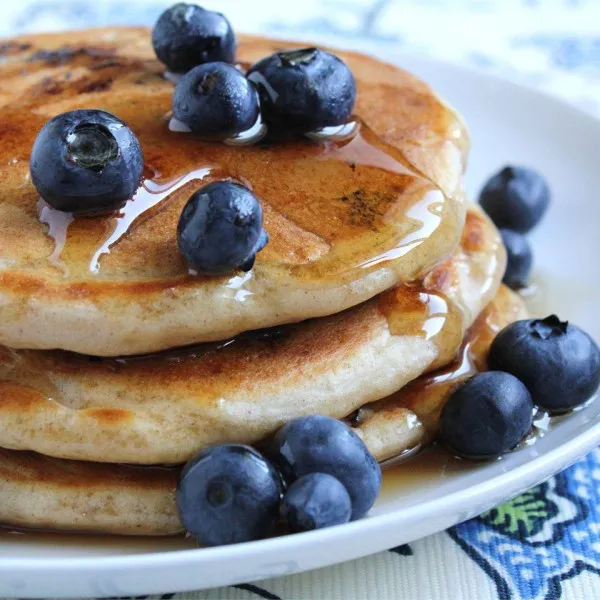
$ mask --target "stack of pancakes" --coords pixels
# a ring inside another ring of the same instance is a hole
[[[354,133],[345,137],[238,146],[207,142],[167,128],[173,88],[153,54],[147,29],[112,29],[18,38],[0,46],[0,183],[0,471],[0,522],[16,526],[147,535],[173,534],[182,530],[174,499],[179,466],[206,445],[226,442],[259,443],[292,417],[318,413],[348,420],[379,461],[399,455],[434,439],[440,409],[452,386],[485,364],[485,354],[496,331],[524,314],[520,299],[501,286],[506,254],[496,229],[480,210],[466,202],[461,185],[469,141],[462,121],[428,86],[400,69],[357,54],[338,52],[356,76],[358,93]],[[39,198],[29,178],[28,156],[37,132],[50,117],[79,107],[109,110],[128,123],[141,141],[146,168],[143,186],[118,216],[78,218],[54,211]],[[177,249],[176,225],[184,203],[199,186],[222,178],[242,182],[262,200],[269,243],[250,272],[210,278],[190,273]],[[245,36],[237,48],[241,68],[290,44]]]

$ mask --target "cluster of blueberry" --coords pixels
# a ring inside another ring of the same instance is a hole
[[[439,433],[440,438],[452,451],[461,456],[478,459],[497,457],[518,445],[532,428],[534,406],[555,414],[571,410],[587,402],[600,385],[600,348],[589,335],[576,326],[552,315],[542,320],[534,319],[517,321],[500,332],[493,342],[488,357],[488,372],[478,374],[454,391],[443,409]],[[514,288],[524,287],[529,276],[532,264],[532,253],[525,234],[538,224],[549,206],[550,194],[548,185],[541,175],[528,168],[508,166],[489,179],[480,194],[480,204],[499,228],[507,251],[508,259],[504,282]]]
[[[550,191],[546,181],[541,175],[532,169],[520,166],[507,166],[488,180],[481,192],[479,200],[481,205],[499,229],[508,255],[507,267],[503,282],[512,288],[517,289],[526,286],[532,268],[533,256],[531,248],[525,235],[537,225],[547,211],[550,201]]]
[[[350,117],[355,102],[356,88],[353,75],[344,62],[334,55],[315,48],[304,48],[278,52],[261,60],[249,68],[246,76],[232,64],[235,58],[236,40],[232,28],[224,16],[197,6],[180,3],[168,9],[161,15],[154,28],[152,38],[156,54],[172,73],[185,73],[179,81],[173,97],[173,115],[192,131],[206,137],[223,139],[250,130],[260,116],[275,132],[302,133],[345,124]]]
[[[173,116],[190,130],[210,140],[223,140],[252,129],[258,121],[265,122],[270,131],[294,135],[307,133],[345,124],[349,119],[355,102],[356,88],[353,75],[343,61],[333,55],[312,47],[275,53],[252,66],[245,76],[235,65],[236,38],[225,16],[196,6],[180,3],[166,10],[159,18],[153,30],[152,40],[157,56],[171,72],[182,74],[173,96]],[[144,160],[140,143],[130,128],[115,115],[99,110],[75,110],[54,117],[40,131],[33,146],[30,162],[32,180],[43,199],[55,209],[79,216],[93,216],[118,210],[134,196],[142,180]],[[230,181],[219,181],[204,186],[193,194],[182,213],[178,228],[178,247],[192,269],[206,275],[221,275],[237,269],[250,270],[257,254],[268,243],[259,199],[246,187]]]
[[[364,516],[373,505],[381,487],[381,469],[360,438],[343,422],[324,416],[308,416],[295,419],[283,426],[265,445],[264,452],[268,459],[250,446],[227,444],[210,447],[188,462],[182,473],[177,493],[177,504],[182,521],[189,532],[203,545],[221,545],[261,539],[273,534],[279,530],[290,533],[308,531],[344,523]]]

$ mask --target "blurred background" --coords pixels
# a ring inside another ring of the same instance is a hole
[[[307,39],[368,51],[375,46],[385,51],[415,53],[491,71],[562,96],[586,110],[600,114],[600,0],[303,0],[299,1],[249,0],[198,0],[203,7],[224,12],[237,32],[259,33],[284,38]],[[16,0],[0,0],[0,38],[24,32],[50,31],[108,25],[152,25],[160,13],[172,3],[162,0]]]

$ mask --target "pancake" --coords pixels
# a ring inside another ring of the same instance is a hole
[[[0,523],[14,527],[86,532],[102,532],[127,535],[167,535],[182,532],[183,528],[177,513],[175,495],[179,472],[176,468],[137,467],[81,462],[50,458],[38,454],[0,449]]]
[[[174,496],[178,472],[176,468],[147,468],[72,461],[46,457],[38,454],[0,449],[0,522],[18,527],[47,528],[57,530],[136,535],[168,535],[182,532],[183,528],[178,516]],[[359,420],[358,430],[373,454],[380,460],[429,441],[434,433],[436,419],[426,415],[435,414],[451,389],[447,386],[437,387],[431,383],[440,380],[440,372],[415,381],[409,388],[421,390],[410,402],[405,393],[365,408]],[[498,331],[523,314],[523,308],[520,298],[505,288],[501,288],[498,294],[467,334],[468,357],[471,365],[482,369],[492,340]],[[419,413],[426,426],[409,428],[409,413],[416,424]]]
[[[184,462],[204,445],[222,442],[257,442],[296,416],[318,413],[342,418],[365,404],[383,398],[428,371],[438,368],[453,360],[467,328],[495,294],[505,269],[505,250],[496,228],[476,206],[469,208],[460,245],[451,258],[431,271],[420,284],[402,285],[356,307],[331,316],[241,336],[222,342],[136,358],[101,359],[64,352],[3,349],[0,353],[0,447],[34,451],[53,456],[82,460],[151,464]]]
[[[468,143],[465,128],[458,116],[424,83],[395,67],[357,53],[338,52],[356,76],[358,92],[353,133],[342,140],[317,143],[308,139],[243,147],[203,142],[193,135],[168,131],[173,84],[163,76],[163,66],[154,59],[148,29],[99,29],[61,34],[23,36],[6,42],[0,50],[0,183],[0,343],[14,348],[61,349],[102,356],[148,353],[194,343],[219,340],[248,331],[336,313],[364,302],[400,282],[414,281],[450,255],[458,243],[466,212],[461,183]],[[111,111],[128,123],[139,138],[146,159],[143,185],[118,215],[76,219],[52,209],[40,199],[29,178],[28,157],[37,132],[51,116],[77,108],[96,108]],[[262,199],[269,242],[250,273],[235,272],[219,278],[190,275],[176,244],[176,224],[189,195],[205,183],[226,178],[246,184]],[[238,51],[241,69],[280,48],[299,47],[295,43],[241,36]]]

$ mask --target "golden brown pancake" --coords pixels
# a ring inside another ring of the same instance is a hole
[[[226,338],[246,331],[332,314],[361,303],[400,282],[414,281],[452,253],[459,239],[465,213],[461,184],[467,146],[465,129],[458,117],[427,85],[402,70],[360,54],[338,51],[357,79],[356,133],[343,141],[319,143],[305,139],[284,143],[236,147],[221,143],[204,143],[194,136],[167,130],[173,86],[163,75],[163,66],[154,59],[148,29],[100,29],[87,31],[19,37],[4,44],[0,64],[0,343],[14,348],[61,349],[104,356],[154,352],[166,348]],[[146,159],[144,184],[119,215],[71,219],[41,202],[29,178],[29,153],[37,132],[51,116],[77,108],[106,109],[126,121],[138,136]],[[190,275],[176,244],[176,225],[183,206],[192,193],[208,181],[229,179],[248,185],[262,200],[270,242],[251,272],[211,278]],[[242,36],[237,56],[242,68],[273,52],[299,44]]]
[[[136,467],[72,461],[46,457],[34,453],[0,450],[0,522],[18,527],[48,528],[56,530],[95,532],[135,535],[167,535],[181,532],[183,528],[178,516],[174,497],[178,470]],[[357,429],[374,455],[381,460],[430,440],[434,433],[436,420],[429,415],[436,415],[452,387],[441,383],[445,378],[454,384],[467,375],[466,370],[459,376],[448,376],[442,371],[420,378],[398,395],[359,411]],[[502,287],[493,301],[469,331],[463,355],[473,368],[483,368],[490,343],[498,331],[523,314],[523,306],[519,297]],[[419,424],[423,420],[424,426],[409,427],[411,420],[407,415],[412,415],[412,423]],[[445,373],[457,373],[455,365]],[[412,396],[410,391],[420,390]]]
[[[179,473],[177,468],[137,467],[81,462],[50,458],[38,454],[0,449],[0,523],[18,527],[66,531],[105,532],[128,535],[167,535],[182,532],[182,527],[175,505],[175,492]]]
[[[383,398],[423,374],[451,362],[463,339],[464,332],[495,294],[504,271],[505,251],[495,227],[477,207],[470,207],[460,245],[451,258],[431,271],[421,283],[401,286],[342,313],[276,329],[245,335],[222,342],[136,358],[102,359],[58,351],[32,351],[3,348],[0,353],[0,447],[34,451],[58,457],[92,461],[155,464],[184,462],[204,445],[222,442],[257,442],[296,416],[319,413],[342,418],[369,402]]]

